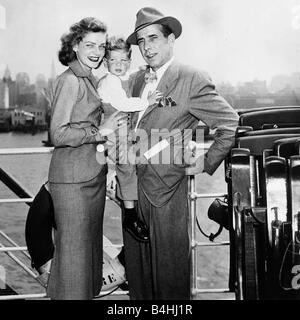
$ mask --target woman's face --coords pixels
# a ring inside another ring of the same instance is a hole
[[[104,56],[105,52],[106,39],[107,37],[106,33],[100,32],[90,32],[77,44],[72,48],[76,52],[77,58],[86,69],[90,70],[98,67],[102,60]]]

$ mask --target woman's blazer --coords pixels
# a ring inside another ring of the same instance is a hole
[[[77,183],[91,180],[107,167],[104,163],[100,164],[96,158],[96,146],[99,141],[102,140],[98,130],[101,120],[102,109],[101,106],[101,100],[96,90],[96,81],[92,73],[84,70],[77,59],[69,64],[69,68],[59,76],[54,82],[51,91],[52,106],[50,132],[51,140],[55,148],[52,157],[49,170],[49,181],[53,183]]]

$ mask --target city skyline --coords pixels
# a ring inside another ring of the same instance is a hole
[[[6,9],[6,29],[0,29],[0,75],[8,64],[13,76],[20,71],[27,72],[32,82],[39,73],[44,74],[47,78],[51,76],[51,65],[53,60],[57,74],[61,73],[65,68],[58,62],[57,53],[60,44],[59,40],[62,34],[67,31],[71,24],[86,16],[95,16],[106,22],[109,34],[117,34],[126,36],[133,31],[136,12],[143,6],[155,6],[167,15],[173,15],[181,21],[183,26],[183,32],[180,38],[176,41],[175,56],[178,60],[185,62],[208,72],[215,83],[229,82],[235,85],[239,82],[251,81],[255,79],[270,81],[271,77],[300,71],[300,61],[299,57],[300,49],[300,0],[226,0],[222,1],[214,0],[209,1],[201,0],[166,0],[162,1],[130,0],[123,2],[119,0],[112,0],[108,3],[100,4],[99,0],[87,0],[83,3],[77,0],[0,0],[0,5]],[[136,47],[133,47],[132,70],[144,63]],[[104,70],[101,68],[97,71],[100,75]]]
[[[239,109],[279,105],[283,106],[300,105],[300,72],[289,75],[284,75],[273,77],[269,86],[265,80],[257,80],[242,82],[235,86],[228,82],[224,82],[216,85],[216,89],[234,108]],[[29,108],[29,112],[38,113],[37,108],[46,111],[51,104],[47,94],[49,87],[55,76],[55,71],[52,63],[52,68],[51,77],[47,79],[42,73],[38,74],[34,82],[31,82],[27,72],[17,72],[15,79],[12,77],[8,66],[5,70],[3,77],[0,76],[0,110],[13,110],[21,107],[22,112],[24,107]],[[19,118],[15,120],[18,125],[21,120],[25,122],[25,118]],[[6,129],[8,120],[4,120],[5,127]],[[11,111],[5,114],[6,116],[11,114]]]
[[[229,81],[221,81],[215,84],[217,87],[222,86],[231,86],[237,88],[251,84],[257,83],[262,84],[271,92],[279,91],[283,89],[287,86],[291,86],[293,88],[297,88],[300,92],[300,71],[289,74],[281,74],[275,75],[268,81],[265,79],[259,79],[255,78],[245,81],[238,81],[235,85]],[[16,74],[12,76],[11,72],[10,67],[7,65],[0,75],[0,82],[5,78],[5,74],[8,72],[10,76],[13,81],[16,81],[19,76],[28,78],[27,82],[31,85],[36,84],[39,80],[48,81],[53,80],[57,75],[53,60],[51,64],[51,69],[50,76],[44,75],[46,74],[40,73],[36,74],[35,78],[31,78],[27,72],[21,70],[16,72]]]

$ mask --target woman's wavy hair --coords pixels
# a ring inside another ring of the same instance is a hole
[[[93,17],[87,17],[74,24],[70,27],[69,32],[65,34],[61,37],[61,47],[58,53],[59,60],[64,66],[68,66],[69,63],[77,59],[75,52],[73,50],[74,45],[79,44],[86,35],[90,32],[101,32],[106,33],[107,29],[106,25],[99,20]]]

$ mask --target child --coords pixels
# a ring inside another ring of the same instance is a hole
[[[130,45],[122,38],[112,37],[107,40],[106,48],[106,52],[104,60],[104,64],[108,70],[107,74],[99,80],[98,92],[103,101],[104,116],[105,118],[116,111],[131,112],[141,111],[158,102],[162,98],[162,94],[157,91],[149,94],[146,100],[134,97],[128,98],[126,94],[126,87],[128,78],[126,79],[127,72],[130,67],[131,57],[131,50]],[[134,201],[137,200],[137,191],[132,189],[137,189],[136,177],[129,177],[130,182],[126,176],[126,182],[123,183],[128,191],[123,190],[122,195],[124,207],[124,216],[123,225],[126,231],[127,231],[138,240],[144,242],[149,240],[149,236],[148,231],[144,223],[138,218],[137,213],[134,207]],[[121,178],[123,177],[116,174],[120,184],[122,184]]]

